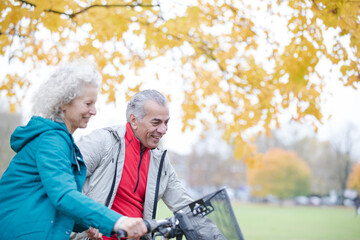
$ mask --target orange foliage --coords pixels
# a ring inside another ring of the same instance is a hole
[[[282,199],[307,194],[310,188],[310,168],[302,159],[293,152],[275,148],[268,151],[260,160],[260,167],[256,168],[251,168],[247,170],[247,176],[249,184],[252,186],[252,196],[265,197],[269,194],[276,196]]]
[[[348,188],[357,190],[358,193],[360,193],[360,163],[357,163],[353,168],[351,173],[348,179],[347,184]]]

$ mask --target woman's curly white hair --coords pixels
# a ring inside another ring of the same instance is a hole
[[[61,109],[62,106],[69,103],[76,98],[82,95],[82,87],[85,85],[90,85],[99,88],[101,84],[102,80],[101,74],[99,72],[95,63],[84,59],[81,59],[58,66],[47,80],[42,83],[33,97],[33,114],[56,121],[63,121],[64,119],[63,113]]]

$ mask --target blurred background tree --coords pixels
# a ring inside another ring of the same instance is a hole
[[[337,172],[336,176],[340,184],[340,190],[339,192],[341,197],[340,201],[344,199],[343,194],[347,187],[347,182],[353,166],[355,162],[351,155],[353,147],[359,139],[356,127],[350,123],[346,128],[342,130],[341,134],[335,138],[332,142],[332,146],[335,153],[335,158],[337,161]]]
[[[347,183],[347,187],[351,189],[355,189],[358,193],[360,197],[360,163],[359,161],[352,169],[352,171],[348,179]]]
[[[298,199],[294,199],[295,204],[332,205],[342,205],[351,206],[354,194],[350,189],[357,189],[359,175],[354,171],[348,178],[347,188],[342,189],[342,178],[339,173],[345,172],[347,164],[351,166],[358,164],[358,155],[349,154],[350,161],[346,163],[337,155],[330,140],[321,140],[317,136],[297,135],[298,127],[273,130],[270,137],[263,135],[255,140],[259,153],[264,156],[257,162],[256,168],[250,168],[241,161],[237,161],[233,154],[232,146],[220,138],[221,134],[213,129],[205,133],[203,138],[196,143],[191,153],[187,155],[179,155],[171,152],[171,158],[179,175],[196,194],[195,196],[199,197],[223,186],[227,186],[231,196],[244,201],[268,201],[272,202],[276,200],[271,196],[281,196],[278,191],[283,191],[283,197],[285,193],[294,192],[279,200],[287,200],[288,204],[294,197],[302,196]],[[331,141],[338,142],[342,134],[335,134]],[[292,177],[305,179],[303,183],[296,182]],[[294,185],[304,187],[295,192]],[[339,133],[344,133],[344,129],[340,129]],[[267,157],[270,161],[264,161]],[[302,163],[297,164],[298,160]],[[286,132],[285,136],[282,131]],[[354,136],[358,135],[354,132]]]
[[[204,151],[201,153],[198,151],[193,151],[187,158],[187,163],[188,175],[186,179],[189,185],[190,185],[194,188],[202,190],[209,188],[214,188],[218,189],[223,186],[228,186],[229,188],[236,189],[240,186],[246,184],[246,168],[244,164],[240,161],[236,160],[232,155],[225,155],[221,153],[221,149],[217,153],[213,153],[210,151]],[[202,144],[201,140],[197,145]]]
[[[57,64],[63,60],[79,57],[86,57],[96,61],[103,76],[102,94],[111,102],[116,101],[118,91],[123,88],[128,98],[141,88],[146,79],[134,85],[129,78],[130,74],[139,75],[152,62],[162,59],[166,66],[181,77],[183,97],[183,130],[195,128],[194,119],[199,120],[206,130],[210,122],[217,123],[218,128],[224,130],[223,138],[234,146],[235,159],[243,158],[250,166],[256,158],[256,149],[248,135],[258,131],[270,134],[270,129],[279,125],[279,115],[288,110],[295,121],[313,123],[315,130],[322,120],[320,105],[327,73],[340,68],[339,80],[347,86],[356,88],[359,82],[360,44],[359,3],[355,1],[298,0],[292,1],[242,1],[238,0],[214,1],[201,0],[184,2],[152,0],[80,0],[76,1],[66,0],[2,0],[0,4],[0,54],[8,59],[8,65],[17,67],[4,69],[5,77],[0,83],[0,94],[8,99],[11,112],[19,105],[31,84],[26,77],[29,72],[40,67]],[[148,78],[159,78],[171,81],[157,72],[148,71]]]
[[[21,121],[21,115],[19,114],[13,114],[6,112],[0,112],[0,140],[1,138],[0,145],[0,178],[7,167],[15,153],[10,147],[10,136],[17,126],[20,125]]]
[[[280,130],[273,130],[271,136],[261,135],[255,141],[258,147],[259,153],[266,153],[270,148],[279,147],[283,149],[296,152],[309,165],[312,174],[311,183],[311,193],[322,196],[328,194],[331,190],[335,190],[341,197],[346,188],[346,183],[350,173],[352,166],[358,162],[359,155],[354,153],[354,148],[358,141],[358,129],[352,124],[348,123],[341,127],[332,131],[328,140],[322,140],[317,136],[313,134],[308,135],[299,133],[299,128],[294,126],[293,129],[291,127],[285,128],[287,133],[284,137]]]
[[[269,195],[273,195],[281,199],[285,199],[295,197],[295,196],[306,195],[310,193],[311,172],[306,162],[299,157],[296,153],[275,148],[276,149],[270,149],[267,153],[262,156],[259,167],[257,168],[248,169],[247,173],[248,183],[252,188],[252,195],[256,197],[264,198]]]
[[[229,187],[231,189],[237,189],[242,185],[246,185],[246,167],[244,163],[235,159],[233,153],[232,147],[221,138],[221,132],[217,131],[213,128],[212,129],[204,133],[203,138],[198,141],[194,146],[191,153],[185,156],[174,155],[171,158],[176,166],[177,171],[187,183],[187,184],[200,193],[204,194],[208,193],[212,190],[225,186]]]

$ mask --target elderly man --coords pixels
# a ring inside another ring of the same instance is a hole
[[[192,200],[183,187],[174,170],[165,151],[158,148],[160,140],[166,133],[168,128],[169,116],[168,102],[162,94],[155,90],[145,90],[134,95],[128,104],[126,114],[127,121],[126,125],[99,129],[84,137],[77,143],[80,149],[87,167],[87,177],[84,184],[83,193],[123,215],[130,217],[140,217],[144,219],[153,219],[157,202],[160,197],[173,212],[190,203]],[[138,233],[139,237],[145,233],[139,226]],[[116,239],[115,235],[110,238],[103,236],[103,239]],[[82,238],[78,235],[77,240]]]

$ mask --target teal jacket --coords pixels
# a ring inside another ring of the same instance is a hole
[[[75,226],[75,232],[77,226],[82,226],[78,230],[83,230],[91,226],[97,228],[104,234],[109,236],[116,221],[121,215],[111,210],[80,193],[86,176],[86,168],[79,150],[75,144],[72,136],[68,131],[65,124],[34,116],[27,125],[16,129],[10,139],[11,147],[16,153],[5,172],[0,180],[0,240],[7,239],[31,239],[44,240],[49,239],[53,240],[68,239]]]

